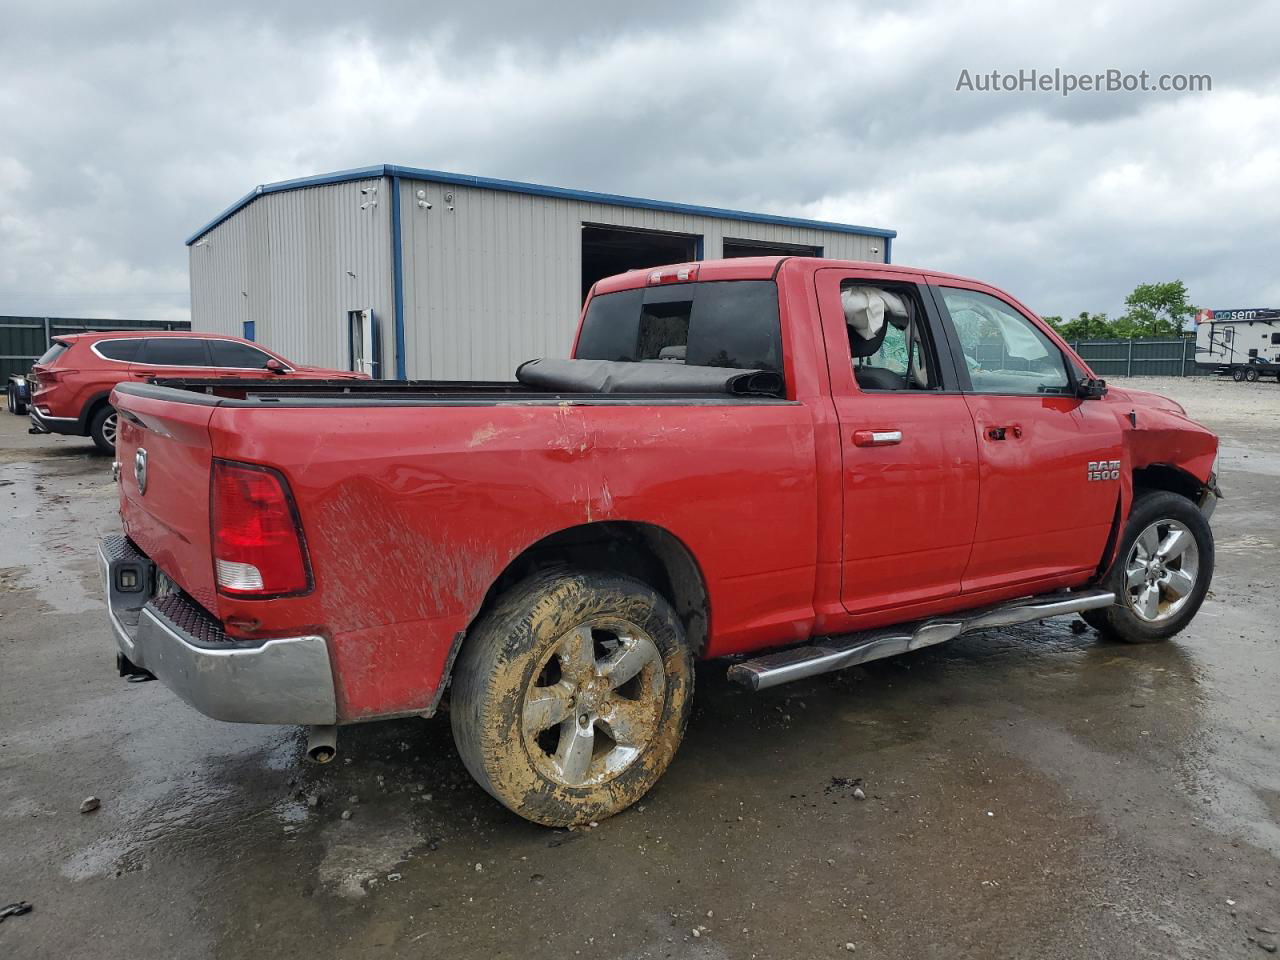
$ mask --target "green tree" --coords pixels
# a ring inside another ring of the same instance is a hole
[[[1197,308],[1188,302],[1186,286],[1181,279],[1169,282],[1141,284],[1125,299],[1126,313],[1113,324],[1116,337],[1145,337],[1180,336],[1186,321],[1195,315]]]
[[[1091,314],[1083,310],[1076,317],[1065,321],[1060,317],[1044,318],[1067,341],[1078,341],[1109,338],[1115,335],[1111,331],[1112,326],[1105,313]]]

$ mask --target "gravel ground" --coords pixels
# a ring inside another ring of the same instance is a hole
[[[1134,377],[1129,379],[1118,378],[1110,382],[1122,387],[1130,386],[1173,398],[1182,404],[1190,416],[1213,427],[1227,445],[1249,445],[1265,450],[1280,451],[1280,384],[1273,380],[1245,383],[1211,377]]]
[[[1226,438],[1221,481],[1227,496],[1214,518],[1219,570],[1199,618],[1173,642],[1140,647],[1107,644],[1069,619],[969,636],[943,646],[754,695],[726,683],[723,663],[702,666],[689,734],[666,777],[639,806],[588,831],[548,831],[510,816],[468,779],[452,748],[447,718],[376,723],[344,731],[340,759],[324,768],[304,764],[300,730],[223,724],[201,718],[157,683],[128,684],[114,675],[92,550],[97,537],[117,528],[108,462],[86,440],[27,436],[21,419],[0,415],[0,905],[26,899],[34,911],[0,922],[0,958],[350,958],[406,956],[549,958],[1171,958],[1263,957],[1280,929],[1280,604],[1280,453],[1276,442],[1280,386],[1168,380],[1131,383],[1172,396]]]

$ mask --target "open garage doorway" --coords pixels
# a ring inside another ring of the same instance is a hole
[[[733,258],[767,256],[803,256],[822,257],[822,248],[817,246],[726,238],[723,242],[723,258]]]
[[[630,270],[698,260],[701,237],[692,235],[584,224],[582,228],[582,295],[584,300],[592,285],[599,279]]]

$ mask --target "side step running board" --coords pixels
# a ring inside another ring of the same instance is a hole
[[[1114,593],[1100,590],[1063,592],[1032,597],[993,607],[982,608],[953,615],[840,636],[820,638],[811,644],[787,649],[731,665],[728,671],[729,678],[755,690],[762,690],[792,681],[842,669],[944,642],[971,631],[1017,624],[1109,606],[1116,602]]]

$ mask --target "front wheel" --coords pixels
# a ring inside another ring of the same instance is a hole
[[[1237,367],[1232,370],[1231,375],[1234,382],[1242,382],[1245,378],[1245,371],[1241,368]]]
[[[1133,644],[1164,640],[1183,630],[1199,609],[1211,583],[1215,561],[1212,530],[1200,510],[1187,498],[1166,491],[1152,491],[1136,497],[1113,566],[1101,585],[1116,594],[1117,602],[1106,609],[1090,611],[1086,619],[1103,633]]]
[[[465,766],[483,788],[514,812],[534,822],[557,827],[584,823],[617,814],[643,796],[666,770],[681,740],[687,722],[693,686],[693,662],[681,625],[667,601],[644,582],[617,575],[559,570],[532,577],[509,589],[467,635],[454,675],[450,711],[455,742]]]
[[[90,425],[90,436],[95,444],[102,452],[110,454],[115,452],[118,418],[115,409],[109,406],[103,406],[94,416]]]

